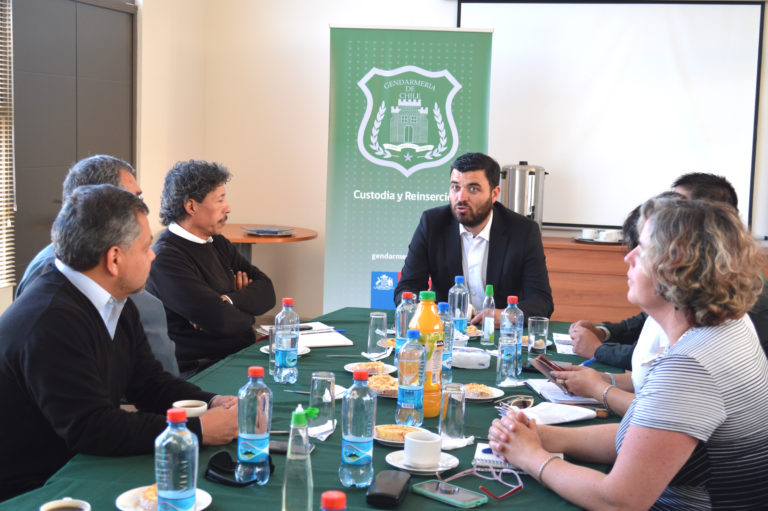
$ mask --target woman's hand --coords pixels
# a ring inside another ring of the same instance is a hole
[[[509,412],[505,418],[494,420],[489,430],[489,444],[494,453],[529,473],[535,468],[528,466],[528,462],[539,458],[538,454],[543,451],[535,419],[528,419],[523,412]]]
[[[607,384],[603,377],[603,373],[598,372],[591,368],[578,365],[565,366],[563,371],[552,371],[552,376],[567,389],[569,393],[581,396],[594,398],[600,400]]]

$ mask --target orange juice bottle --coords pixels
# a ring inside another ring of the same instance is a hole
[[[420,291],[420,300],[415,313],[409,324],[409,328],[419,330],[420,334],[419,342],[426,348],[426,363],[423,404],[424,417],[429,418],[438,416],[440,412],[442,371],[442,355],[444,343],[444,333],[443,324],[438,314],[434,291]]]

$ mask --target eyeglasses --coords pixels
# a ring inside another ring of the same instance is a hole
[[[239,481],[234,478],[237,464],[228,451],[220,450],[214,454],[209,458],[204,477],[213,482],[235,487],[246,487],[254,484],[254,481]],[[270,455],[269,460],[270,474],[273,473],[275,468]]]
[[[501,500],[523,489],[523,484],[518,473],[514,470],[508,469],[502,471],[498,471],[489,466],[483,466],[479,469],[483,471],[487,470],[490,475],[485,474],[478,471],[477,467],[465,470],[443,480],[438,472],[436,476],[440,481],[447,482],[469,475],[474,475],[483,479],[496,481],[512,489],[500,496],[495,495],[483,486],[479,486],[480,490],[491,497],[497,500]],[[509,473],[513,474],[517,481],[517,485],[513,485],[503,480],[501,476],[505,473]]]

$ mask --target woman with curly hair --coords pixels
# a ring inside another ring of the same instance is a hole
[[[711,201],[651,199],[642,206],[639,245],[628,254],[628,300],[639,306],[661,326],[669,340],[669,347],[652,363],[645,381],[620,423],[568,429],[538,425],[520,413],[493,422],[488,435],[492,449],[576,505],[590,509],[763,509],[768,481],[768,362],[746,314],[761,291],[759,249],[732,207]],[[558,458],[553,452],[584,461],[613,464],[608,475]],[[601,395],[604,402],[614,390],[615,386],[605,382]]]

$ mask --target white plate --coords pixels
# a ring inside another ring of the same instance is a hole
[[[299,346],[298,351],[298,356],[302,356],[307,354],[311,351],[309,347],[303,346]],[[269,354],[269,345],[265,345],[260,348],[261,352],[265,354]]]
[[[125,492],[118,496],[115,502],[117,508],[123,511],[140,511],[139,502],[141,494],[149,486],[142,486]],[[202,510],[208,507],[212,502],[212,498],[210,494],[204,490],[197,488],[196,491],[196,510]]]
[[[379,374],[389,374],[394,372],[398,369],[394,366],[389,364],[383,364],[382,370]],[[349,363],[344,366],[344,369],[349,372],[354,372],[355,368],[357,364],[364,363],[364,361],[360,361],[362,362]]]
[[[383,445],[391,447],[398,447],[402,449],[404,445],[404,442],[395,441],[387,440],[382,439],[376,436],[376,430],[374,426],[374,440]],[[423,431],[429,431],[423,428],[417,428],[418,430]]]
[[[480,402],[490,401],[498,398],[504,395],[504,390],[498,388],[492,387],[488,387],[492,394],[490,397],[470,397],[465,395],[465,398],[467,401]]]
[[[454,468],[458,466],[459,460],[454,456],[445,452],[441,452],[440,460],[437,466],[426,468],[418,468],[407,465],[404,462],[404,450],[400,450],[389,453],[385,459],[389,464],[395,467],[417,475],[430,475],[439,472],[443,472]]]

